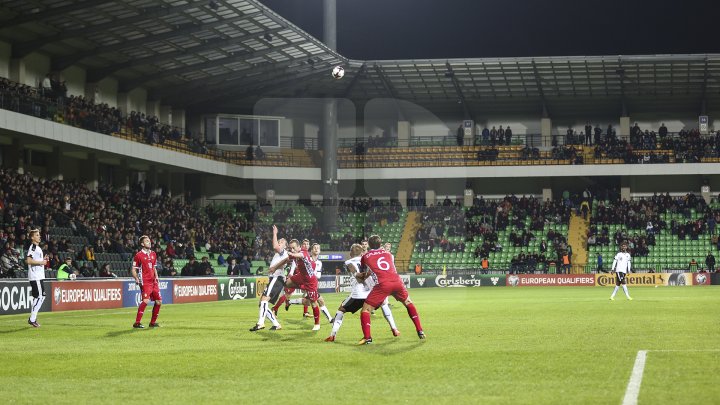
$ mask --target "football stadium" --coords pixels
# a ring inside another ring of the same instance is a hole
[[[720,46],[713,40],[710,16],[687,5],[628,1],[624,6],[561,1],[520,6],[493,1],[181,0],[7,0],[0,2],[0,250],[0,397],[3,403],[124,403],[140,399],[166,403],[270,403],[715,404],[720,394],[712,379],[720,370],[719,328],[720,172]],[[674,32],[668,22],[696,25],[682,33]],[[611,20],[612,29],[594,25],[591,20]],[[667,28],[652,32],[637,20]]]

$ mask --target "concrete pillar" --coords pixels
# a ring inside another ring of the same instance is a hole
[[[159,115],[158,115],[161,123],[173,124],[172,123],[172,107],[170,106],[164,105],[160,105],[159,108]]]
[[[11,59],[12,52],[12,48],[10,44],[6,42],[0,41],[0,77],[4,77],[9,78],[9,68],[10,70],[9,62]]]
[[[128,95],[128,93],[123,92],[119,92],[117,95],[117,99],[118,109],[120,109],[124,114],[129,115],[130,111],[131,111],[130,106],[130,99]]]
[[[100,98],[100,88],[99,83],[87,83],[84,90],[84,95],[87,99],[91,99],[97,104],[101,102]]]
[[[86,168],[83,172],[83,177],[85,181],[87,188],[91,191],[97,191],[99,183],[98,160],[96,153],[90,153],[86,162]]]
[[[275,189],[271,187],[268,187],[265,192],[265,198],[270,204],[274,205],[276,200]]]
[[[544,147],[551,147],[552,127],[552,120],[549,118],[541,118],[541,124],[540,122],[541,132],[541,137],[542,141],[541,145]]]
[[[398,193],[397,197],[400,204],[403,208],[407,208],[407,200],[408,194],[406,189],[398,189]]]
[[[19,174],[24,174],[24,147],[23,142],[20,138],[15,138],[10,145],[4,148],[3,162],[7,167],[11,169],[15,168]]]
[[[185,187],[185,173],[173,173],[172,176],[171,188],[170,188],[172,195],[184,201]]]
[[[160,101],[158,100],[147,100],[146,103],[146,115],[156,116],[160,117]],[[161,123],[165,123],[165,122],[161,120]]]
[[[623,139],[628,140],[629,138],[631,125],[630,122],[630,117],[628,116],[621,116],[620,119],[620,124],[618,130],[618,139]]]
[[[548,188],[550,187],[546,188],[543,188],[542,191],[542,201],[552,201],[553,197],[553,193],[552,188]]]
[[[60,165],[61,153],[59,146],[54,146],[51,153],[49,154],[48,159],[46,170],[46,177],[52,180],[63,180],[63,175],[61,172],[61,163]]]
[[[408,147],[410,139],[411,133],[411,129],[410,122],[406,121],[398,121],[398,147]]]
[[[704,200],[705,200],[706,204],[710,204],[712,198],[710,185],[706,184],[701,186],[701,195]]]
[[[466,188],[464,191],[463,207],[471,207],[473,204],[473,200],[475,196],[474,190],[471,188]]]
[[[120,165],[114,168],[114,175],[113,177],[114,181],[113,185],[114,187],[125,191],[129,191],[130,182],[129,175],[128,159],[121,159]]]
[[[172,109],[171,113],[172,117],[172,121],[170,124],[174,126],[176,126],[183,129],[183,131],[186,127],[186,113],[184,109]],[[184,130],[183,133],[187,133]]]
[[[323,156],[322,168],[323,194],[323,224],[326,230],[335,231],[337,227],[338,195],[337,143],[338,127],[337,112],[337,100],[329,98],[324,100],[322,137],[319,141],[322,146]]]
[[[625,200],[629,201],[631,197],[631,188],[630,179],[626,178],[627,177],[622,177],[621,180],[621,184],[620,195],[621,201]]]
[[[147,190],[150,195],[160,195],[160,191],[158,169],[156,165],[151,165],[146,177]]]
[[[172,197],[173,196],[172,191],[172,173],[170,170],[166,170],[163,174],[163,178],[162,183],[165,191],[168,197]]]
[[[9,80],[20,83],[24,83],[25,78],[26,74],[25,64],[23,60],[18,58],[14,58],[10,60],[9,67]]]
[[[427,189],[426,190],[425,194],[426,206],[431,206],[435,205],[437,201],[436,192],[435,190]]]

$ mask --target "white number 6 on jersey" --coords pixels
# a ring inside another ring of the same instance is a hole
[[[386,262],[384,257],[380,257],[377,261],[377,265],[380,270],[386,271],[390,269],[390,263]]]

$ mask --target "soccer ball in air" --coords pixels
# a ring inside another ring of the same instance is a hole
[[[335,66],[332,71],[331,74],[334,79],[338,79],[338,80],[343,78],[345,74],[345,69],[341,66]]]

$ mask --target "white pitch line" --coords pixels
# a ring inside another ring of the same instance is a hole
[[[627,386],[625,396],[621,405],[636,405],[637,403],[647,355],[647,350],[640,350],[637,354],[631,376]]]

